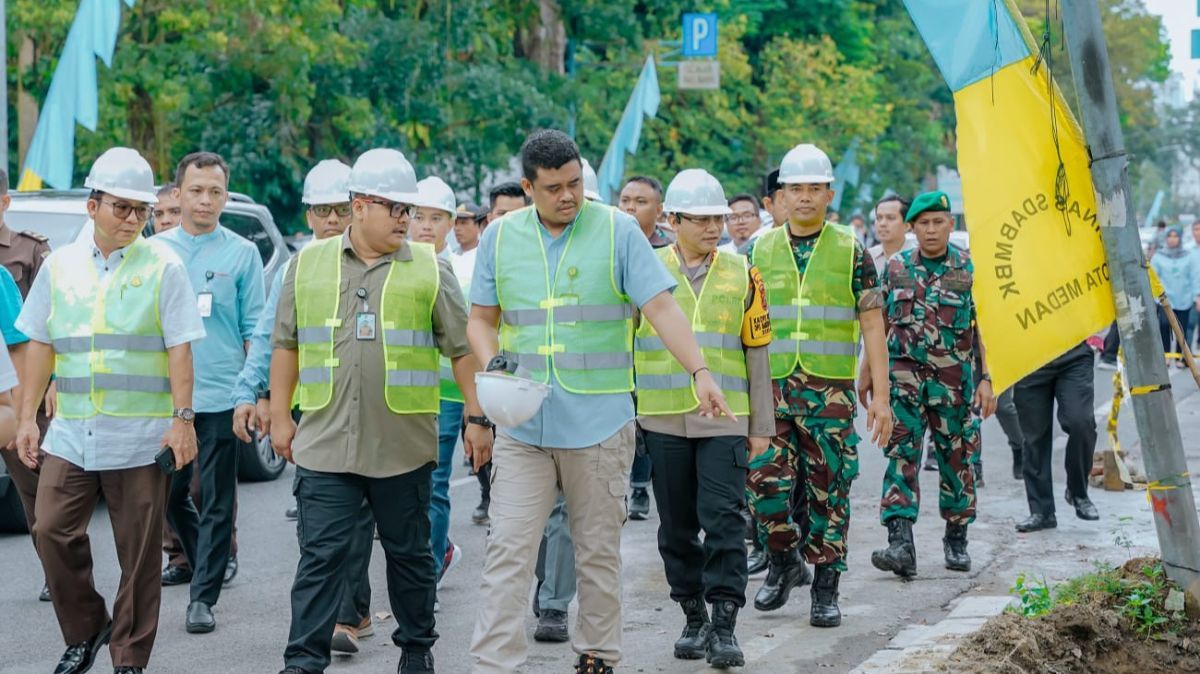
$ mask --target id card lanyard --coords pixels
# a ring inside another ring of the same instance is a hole
[[[203,289],[197,296],[197,307],[202,318],[208,318],[212,316],[213,306],[213,294],[210,287],[211,282],[215,276],[214,271],[205,271],[205,285]]]
[[[376,314],[370,311],[369,305],[367,299],[368,293],[364,287],[359,287],[356,292],[356,296],[360,299],[360,309],[355,316],[355,331],[356,339],[360,341],[371,341],[375,340],[377,331]]]

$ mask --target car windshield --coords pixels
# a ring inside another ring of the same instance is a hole
[[[29,230],[47,237],[52,248],[56,248],[73,241],[82,227],[88,220],[88,216],[76,214],[21,211],[16,204],[4,214],[5,223],[14,231],[20,231]]]

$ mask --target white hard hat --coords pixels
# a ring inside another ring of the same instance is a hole
[[[664,213],[680,213],[699,216],[727,215],[732,212],[728,205],[723,188],[716,178],[703,169],[686,169],[677,174],[668,186],[664,201]]]
[[[417,183],[413,167],[401,152],[393,149],[379,148],[366,151],[356,161],[349,177],[349,192],[380,197],[394,202],[410,204],[417,199]]]
[[[85,187],[125,199],[152,204],[158,201],[154,181],[153,172],[148,162],[135,150],[124,147],[116,147],[108,150],[95,160],[84,183]]]
[[[586,159],[582,159],[582,168],[585,198],[599,202],[603,202],[599,191],[599,187],[597,175],[595,171]]]
[[[814,145],[810,144],[799,144],[786,154],[781,162],[778,180],[780,184],[810,184],[831,183],[835,180],[831,161],[826,153]]]
[[[449,213],[451,217],[455,217],[458,206],[454,192],[443,180],[435,176],[431,176],[417,182],[417,198],[413,201],[413,205],[437,209]]]
[[[326,159],[316,164],[307,174],[303,186],[302,202],[309,205],[319,205],[345,203],[349,201],[349,179],[352,169],[344,163],[335,159]]]
[[[476,391],[479,403],[485,414],[492,422],[501,427],[515,427],[527,421],[535,415],[550,392],[550,387],[545,384],[499,372],[480,372],[475,375]]]

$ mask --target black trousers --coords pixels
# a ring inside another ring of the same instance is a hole
[[[653,463],[652,482],[659,517],[658,546],[663,561],[672,599],[676,601],[701,597],[710,602],[726,599],[744,607],[748,573],[744,540],[745,522],[741,513],[745,505],[745,489],[748,466],[746,438],[730,436],[692,439],[646,431],[645,442]],[[704,534],[703,544],[698,537],[701,529]]]
[[[434,629],[435,565],[431,550],[429,510],[433,463],[411,472],[389,478],[370,478],[354,474],[317,472],[298,467],[294,491],[297,500],[300,557],[291,594],[291,625],[284,657],[287,666],[297,666],[314,673],[322,673],[329,664],[332,632],[340,610],[351,549],[360,524],[363,499],[370,503],[386,556],[388,595],[397,626],[391,637],[394,644],[409,650],[430,650],[438,636]]]
[[[167,521],[178,535],[182,547],[192,569],[191,600],[214,605],[218,601],[231,548],[238,469],[238,445],[232,430],[232,410],[212,413],[197,413],[194,421],[198,447],[197,461],[175,472],[172,479],[167,511]],[[189,495],[193,471],[198,469],[200,473],[201,508],[197,510]]]
[[[343,594],[337,619],[338,624],[357,626],[370,614],[371,590],[369,578],[369,569],[374,539],[375,519],[369,502],[365,499],[361,506],[358,521],[351,533],[352,541],[347,560]]]
[[[1090,348],[1085,344],[1081,344],[1023,379],[1015,386],[1014,399],[1025,439],[1024,480],[1030,513],[1050,515],[1055,513],[1052,473],[1052,441],[1056,402],[1058,421],[1068,437],[1065,455],[1065,468],[1068,492],[1074,497],[1086,497],[1090,472],[1097,439],[1097,429],[1094,414],[1094,359]]]

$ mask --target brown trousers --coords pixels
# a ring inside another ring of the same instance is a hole
[[[164,510],[162,549],[168,558],[168,566],[190,569],[190,564],[185,554],[177,534],[167,521]],[[193,471],[192,478],[189,488],[189,495],[198,511],[201,507],[200,471],[198,465]],[[236,521],[238,509],[236,492],[235,490],[233,513],[233,523],[231,539],[230,557],[237,558],[238,550]]]
[[[105,498],[111,522],[122,579],[113,606],[113,628],[109,648],[114,666],[147,667],[157,631],[161,593],[159,544],[169,480],[156,465],[120,470],[86,471],[58,457],[47,455],[42,465],[36,507],[35,539],[64,641],[69,645],[85,641],[100,632],[110,619],[103,597],[94,589],[93,563],[87,528],[101,493]]]
[[[19,458],[17,451],[13,450],[0,450],[0,456],[3,460],[21,501],[29,529],[33,531],[36,520],[35,506],[38,486],[39,472],[29,469]],[[40,434],[40,438],[45,438],[50,421],[44,414],[44,408],[39,408],[36,419]],[[32,541],[36,551],[36,541]]]

